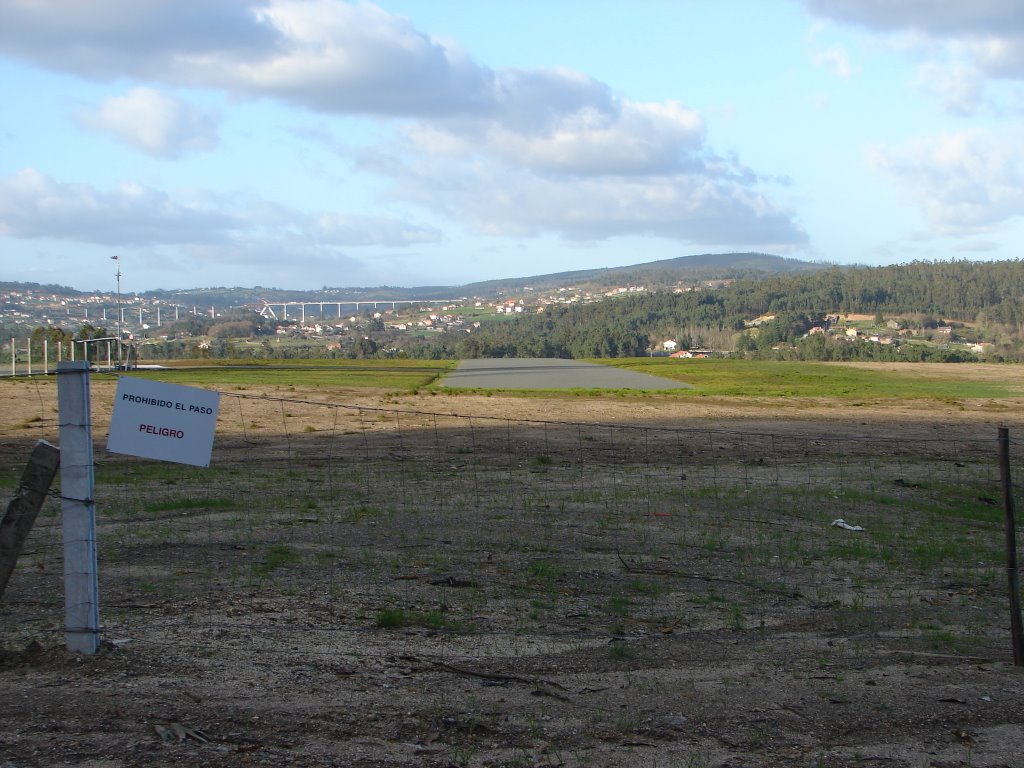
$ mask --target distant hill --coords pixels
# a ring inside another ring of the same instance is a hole
[[[4,292],[17,291],[31,291],[39,293],[69,296],[75,296],[86,295],[88,292],[79,291],[67,286],[56,284],[41,284],[33,282],[0,281],[0,291]]]
[[[573,271],[518,278],[510,278],[472,283],[463,286],[459,289],[464,293],[486,297],[509,292],[519,292],[528,287],[534,290],[548,290],[562,286],[605,288],[630,284],[642,284],[649,288],[670,287],[681,281],[695,281],[729,279],[754,279],[785,274],[807,273],[836,266],[809,262],[762,253],[727,253],[691,255],[621,267]]]
[[[317,290],[289,290],[270,287],[202,287],[174,290],[158,289],[135,294],[151,300],[161,300],[176,304],[219,309],[272,302],[301,301],[405,300],[472,297],[488,298],[524,292],[528,288],[534,291],[547,291],[569,286],[599,290],[617,286],[642,285],[648,289],[669,288],[683,282],[729,279],[762,279],[781,275],[809,273],[834,266],[760,253],[725,253],[692,255],[620,267],[572,271],[475,282],[459,286],[373,287],[327,287]],[[83,295],[81,291],[61,286],[32,283],[0,282],[0,290],[34,290],[66,295]]]

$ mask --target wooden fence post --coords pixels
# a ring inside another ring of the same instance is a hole
[[[58,368],[58,410],[61,457],[62,526],[64,553],[66,643],[69,650],[89,654],[95,653],[99,646],[98,576],[94,492],[94,470],[91,417],[89,362],[63,362]]]
[[[42,506],[57,471],[60,453],[58,448],[44,441],[39,441],[33,450],[23,473],[16,497],[9,503],[5,516],[0,523],[0,599],[4,592],[24,543]]]
[[[1003,493],[1005,520],[1005,527],[1008,587],[1010,603],[1010,619],[1014,666],[1024,666],[1024,628],[1022,624],[1019,579],[1017,564],[1017,554],[1015,516],[1012,483],[1010,472],[1009,429],[1001,426],[998,431],[1000,477]]]

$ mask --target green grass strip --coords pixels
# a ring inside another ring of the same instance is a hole
[[[864,368],[832,363],[776,361],[720,360],[682,360],[659,358],[630,358],[592,361],[634,371],[685,382],[694,386],[689,390],[673,390],[672,395],[679,397],[709,396],[776,397],[821,397],[855,399],[936,399],[952,403],[967,399],[993,399],[1024,396],[1020,388],[1009,381],[1005,383],[981,381],[972,378],[970,364],[936,364],[939,375],[921,376],[919,371],[908,367],[907,371]]]

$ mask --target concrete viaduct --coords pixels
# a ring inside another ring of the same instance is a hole
[[[289,320],[289,309],[294,319],[297,315],[300,322],[305,322],[307,307],[319,307],[319,313],[314,316],[326,317],[325,308],[336,307],[337,317],[342,317],[342,307],[354,307],[355,313],[359,312],[361,306],[372,306],[375,310],[381,305],[394,309],[401,304],[412,306],[418,304],[446,304],[457,303],[465,299],[452,299],[438,298],[434,299],[408,300],[396,300],[366,299],[355,301],[305,302],[265,302],[260,314],[265,317],[277,320]],[[280,316],[276,310],[280,310]]]

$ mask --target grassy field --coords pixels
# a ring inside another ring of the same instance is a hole
[[[1007,365],[939,364],[852,365],[835,363],[726,360],[674,360],[662,358],[626,358],[589,361],[688,383],[692,388],[653,393],[659,398],[731,397],[740,398],[807,398],[931,400],[946,402],[1024,397],[1024,367]],[[239,388],[261,386],[361,389],[373,388],[399,392],[440,389],[444,375],[458,365],[458,361],[382,360],[306,360],[240,364],[182,360],[180,366],[158,371],[134,371],[132,375],[155,380],[209,387]],[[600,393],[581,387],[578,391],[542,393],[546,396]],[[630,396],[630,391],[615,391],[616,396]]]
[[[1024,397],[1024,369],[1018,366],[1002,366],[1003,379],[999,378],[997,367],[966,364],[908,364],[888,366],[856,366],[832,363],[728,360],[679,360],[659,358],[630,358],[595,361],[635,371],[682,381],[693,385],[693,389],[673,391],[671,397],[713,396],[751,397],[898,398],[902,399],[925,398],[948,400]]]

